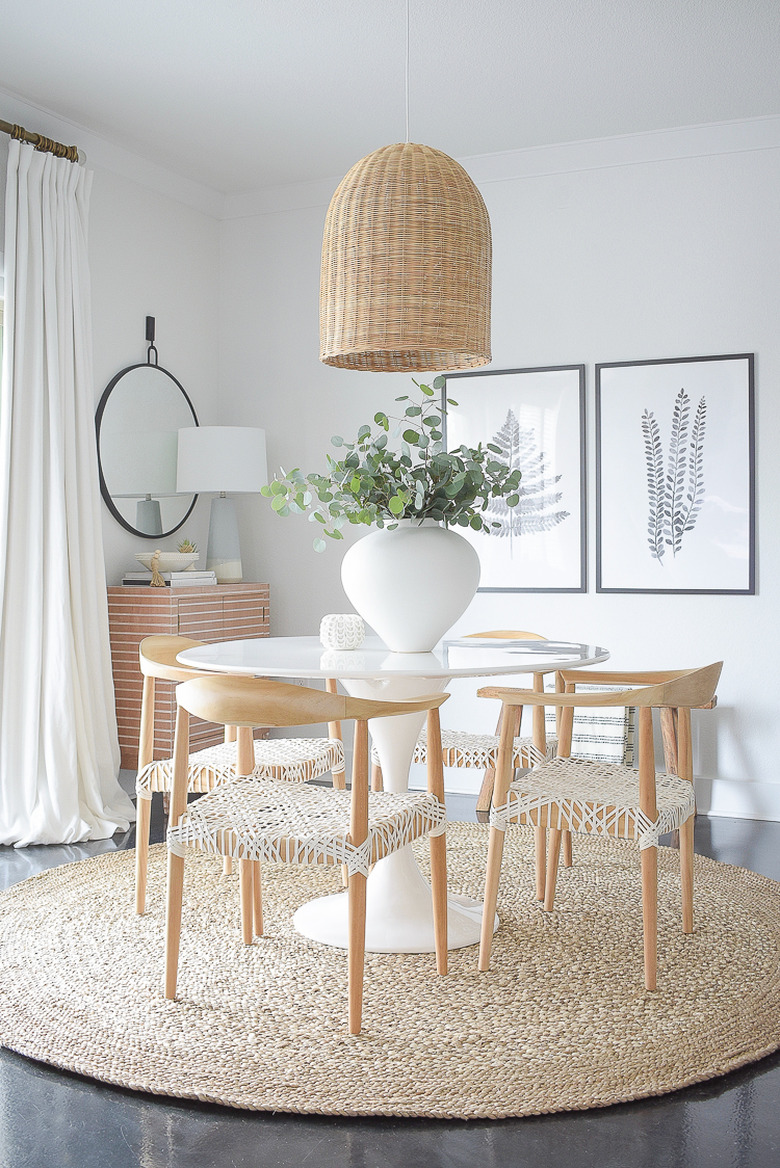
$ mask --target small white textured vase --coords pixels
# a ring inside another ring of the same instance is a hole
[[[343,650],[353,650],[358,648],[363,642],[365,638],[365,625],[363,620],[358,614],[329,614],[322,618],[320,625],[320,642],[326,649]]]
[[[356,542],[345,554],[341,571],[343,587],[352,605],[393,652],[429,652],[463,613],[476,592],[480,575],[479,557],[471,544],[459,534],[432,521],[401,520],[395,529],[377,529]]]

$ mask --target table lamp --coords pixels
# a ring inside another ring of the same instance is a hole
[[[215,571],[219,583],[235,583],[243,580],[238,527],[234,504],[227,494],[258,492],[267,482],[265,431],[258,428],[213,426],[187,427],[178,431],[178,454],[177,487],[180,492],[215,493],[211,506],[206,565],[207,569]]]

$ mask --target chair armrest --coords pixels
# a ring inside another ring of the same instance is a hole
[[[582,694],[547,691],[543,693],[511,688],[485,687],[477,690],[477,696],[502,701],[505,705],[514,706],[524,705],[550,707],[582,707],[631,706],[632,690]]]

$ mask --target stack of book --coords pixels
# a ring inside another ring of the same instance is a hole
[[[202,570],[185,570],[161,573],[166,585],[172,588],[217,585],[217,579],[214,571]],[[122,585],[137,586],[150,586],[152,578],[150,571],[137,572],[126,572],[122,580]]]

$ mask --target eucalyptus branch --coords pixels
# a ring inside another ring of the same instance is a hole
[[[275,476],[261,491],[279,516],[308,513],[309,521],[320,524],[323,532],[314,541],[315,550],[322,551],[327,544],[323,536],[341,540],[345,523],[395,527],[400,519],[432,519],[450,526],[461,526],[488,533],[502,526],[488,514],[491,502],[501,498],[510,509],[519,503],[520,469],[510,467],[500,446],[493,443],[461,446],[451,452],[444,449],[443,423],[449,406],[458,406],[452,399],[434,400],[444,386],[444,377],[436,377],[432,387],[414,382],[421,396],[418,402],[405,394],[395,399],[398,404],[408,403],[397,416],[380,410],[373,417],[374,426],[362,425],[351,443],[336,435],[330,441],[341,453],[338,457],[328,454],[326,472],[305,474],[298,468]],[[399,450],[390,448],[391,423],[395,426],[391,439],[400,439]]]

